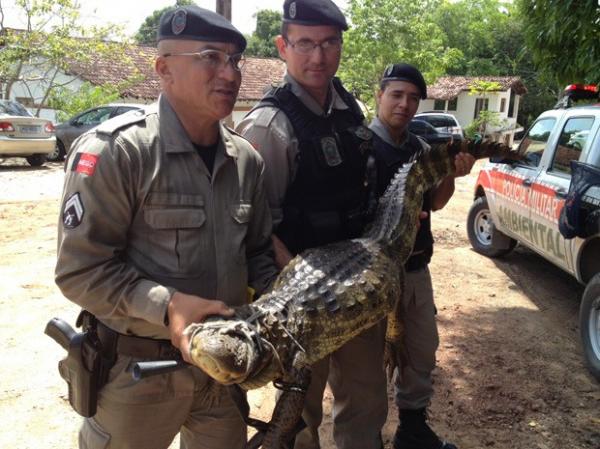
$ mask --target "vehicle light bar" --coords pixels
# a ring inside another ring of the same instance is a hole
[[[584,91],[596,93],[598,92],[598,86],[596,85],[571,84],[570,84],[565,88],[565,92],[570,91]]]

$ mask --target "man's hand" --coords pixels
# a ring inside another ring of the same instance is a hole
[[[455,157],[454,163],[455,165],[455,172],[454,177],[461,177],[467,175],[471,170],[475,162],[475,158],[471,154],[463,152],[459,152]]]
[[[293,257],[283,242],[276,236],[272,234],[271,238],[272,238],[273,247],[275,255],[275,261],[277,268],[281,271],[290,261]]]
[[[169,303],[167,312],[169,321],[169,328],[171,343],[181,351],[183,358],[186,362],[191,363],[189,352],[189,337],[183,332],[188,325],[194,323],[202,322],[208,317],[213,315],[232,316],[235,311],[221,301],[205,299],[197,296],[176,292],[173,295]]]
[[[421,225],[421,221],[426,219],[429,215],[428,212],[424,211],[421,211],[419,214],[417,221],[417,229],[419,229]]]

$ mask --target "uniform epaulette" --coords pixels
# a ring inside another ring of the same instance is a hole
[[[133,111],[117,116],[102,123],[95,129],[96,133],[111,135],[115,133],[118,130],[132,124],[137,123],[145,119],[151,108],[144,108],[144,109]]]
[[[268,128],[274,118],[280,110],[275,106],[267,103],[263,106],[256,109],[261,111],[257,114],[252,126],[264,127],[262,128]]]

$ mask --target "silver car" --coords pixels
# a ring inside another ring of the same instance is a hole
[[[145,105],[137,104],[115,103],[89,109],[76,115],[67,121],[56,126],[56,149],[48,156],[48,160],[55,161],[59,161],[63,160],[68,152],[73,141],[82,134],[103,122],[109,119],[129,111],[142,109]]]
[[[33,116],[24,106],[17,102],[9,100],[0,100],[0,158],[9,157],[25,157],[30,166],[41,166],[46,160],[46,156],[54,151],[55,145],[55,138],[54,127],[51,121]]]

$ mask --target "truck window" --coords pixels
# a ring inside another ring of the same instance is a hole
[[[570,174],[570,160],[579,160],[582,151],[585,147],[594,121],[594,117],[576,117],[568,120],[565,125],[560,135],[556,151],[549,171],[560,173]]]
[[[539,166],[543,153],[556,122],[556,118],[547,118],[538,120],[531,128],[523,139],[519,149],[519,152],[525,157],[521,164],[533,167]]]

